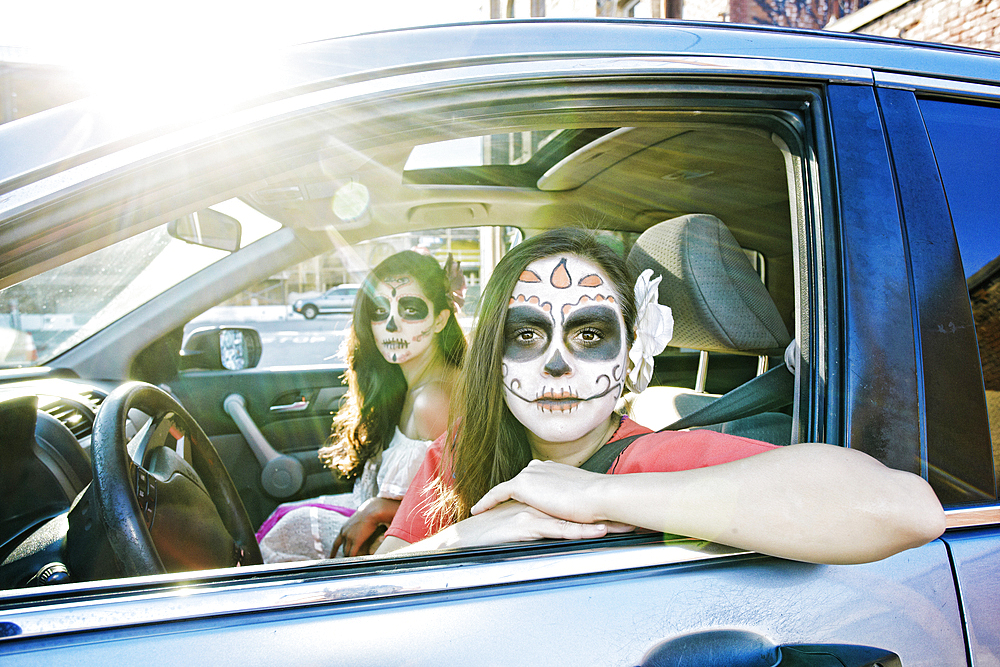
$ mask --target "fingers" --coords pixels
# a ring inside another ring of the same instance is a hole
[[[544,524],[541,529],[539,538],[564,539],[569,540],[588,539],[602,537],[608,533],[608,526],[605,524],[581,524],[563,520],[554,520]]]
[[[358,535],[358,527],[350,527],[354,530],[344,530],[344,555],[348,557],[358,556],[362,545],[366,538],[365,535]],[[345,525],[345,529],[349,527]]]
[[[509,490],[510,482],[504,482],[494,487],[483,496],[478,502],[474,504],[470,511],[472,515],[480,514],[508,500],[514,499]]]
[[[335,558],[337,554],[339,548],[343,542],[343,531],[341,530],[333,543],[330,554],[329,553],[329,558]]]
[[[344,557],[352,557],[356,555],[357,548],[355,543],[349,536],[345,536],[344,541]]]
[[[368,551],[366,547],[368,543],[378,529],[380,525],[366,521],[353,524],[345,524],[341,532],[344,544],[344,555],[350,557],[366,554]]]
[[[513,536],[508,538],[509,541],[521,541],[548,538],[574,540],[602,537],[610,532],[612,527],[616,533],[621,531],[623,525],[612,522],[606,523],[580,523],[553,517],[532,507],[522,505],[511,519],[511,524],[513,531]]]
[[[586,490],[595,477],[604,476],[579,470],[571,466],[550,461],[533,460],[511,480],[499,484],[487,492],[470,510],[473,515],[480,514],[508,500],[513,500],[534,506],[548,513],[578,520],[585,516],[579,512],[582,500],[586,498]]]
[[[354,522],[348,521],[341,527],[340,531],[331,548],[330,558],[337,558],[338,548],[343,547],[343,555],[346,557],[356,556],[358,549],[356,545],[357,541],[353,537]]]
[[[636,527],[632,525],[615,522],[607,522],[603,525],[606,525],[608,529],[608,533],[626,533],[634,531]]]
[[[522,483],[522,491],[525,483],[537,487],[545,481],[545,472],[557,469],[561,465],[546,461],[532,460],[521,472],[509,481],[500,483],[488,491],[469,511],[474,515],[479,514],[509,500],[524,501],[518,494],[516,484]]]

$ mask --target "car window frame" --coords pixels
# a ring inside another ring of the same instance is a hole
[[[596,81],[577,82],[582,108],[591,108],[595,87],[608,89],[608,98],[600,103],[607,109],[615,99],[622,108],[636,107],[629,94],[638,85],[654,93],[658,90],[675,91],[686,86],[696,90],[711,91],[722,90],[735,97],[739,94],[758,100],[766,110],[779,103],[774,101],[776,91],[785,91],[787,111],[798,118],[792,110],[807,102],[810,110],[802,115],[808,128],[793,162],[796,176],[792,198],[803,197],[792,217],[793,228],[804,237],[797,240],[800,254],[796,259],[796,280],[810,286],[806,294],[800,295],[802,300],[796,334],[804,350],[814,349],[815,358],[803,357],[803,367],[810,370],[799,383],[799,396],[807,395],[811,408],[800,413],[799,440],[838,431],[828,425],[828,413],[814,408],[827,400],[827,377],[820,374],[835,367],[835,363],[817,361],[825,356],[819,341],[811,336],[828,329],[819,325],[818,315],[824,311],[815,305],[828,297],[820,286],[830,281],[830,275],[813,274],[814,257],[833,251],[834,244],[826,243],[820,238],[827,233],[824,223],[830,203],[823,193],[829,191],[832,180],[823,150],[822,137],[826,132],[821,90],[828,77],[852,81],[870,81],[870,73],[861,68],[834,68],[819,65],[806,77],[807,68],[769,61],[724,58],[710,59],[707,72],[679,84],[667,74],[691,71],[688,64],[671,59],[633,59],[614,58],[607,61],[583,60],[588,66],[604,64],[594,69]],[[343,86],[350,90],[323,91],[291,112],[287,111],[278,118],[289,125],[273,143],[277,152],[291,162],[301,159],[291,147],[284,154],[276,146],[289,144],[289,135],[300,141],[301,125],[310,126],[313,120],[329,117],[345,108],[351,110],[351,117],[343,121],[350,124],[389,96],[407,101],[410,109],[421,104],[435,104],[439,89],[434,87],[400,96],[383,80],[374,85],[379,94],[372,93],[369,86],[358,84]],[[526,90],[541,100],[553,90],[566,95],[566,87],[550,71],[525,73],[523,65],[512,68],[517,86],[507,79],[487,84],[481,83],[458,95],[480,106],[485,92],[503,90],[505,100],[525,104],[521,94]],[[214,173],[223,166],[211,154],[199,152],[208,149],[200,148],[194,157],[187,148],[175,154],[172,159],[178,163],[193,159],[200,169],[194,173]],[[258,143],[245,139],[260,136],[268,129],[262,121],[244,131],[233,134],[212,148],[220,155],[226,155],[225,147],[233,143],[245,143],[260,148]],[[171,200],[169,217],[196,204],[202,205],[205,192],[199,191]],[[262,172],[248,169],[228,178],[229,194],[239,178],[245,183],[257,181]],[[116,589],[119,585],[117,581],[104,581],[92,586],[79,586],[78,590],[91,592]],[[578,75],[573,69],[579,61],[556,61],[552,66],[556,73]],[[420,568],[425,561],[391,561],[391,569]],[[442,85],[438,77],[449,84],[464,77],[450,69],[446,76],[430,76],[436,85]],[[354,567],[357,563],[330,564],[326,562],[313,567],[334,569],[338,572]],[[599,80],[612,72],[622,73],[630,80],[617,82]],[[492,551],[448,556],[475,561]],[[466,76],[482,77],[489,68],[475,65]],[[490,119],[503,118],[505,113],[499,104],[491,107]],[[506,556],[517,560],[523,547],[518,547],[513,552],[505,551]],[[518,119],[508,117],[504,122],[513,127],[518,126]],[[758,76],[775,76],[765,87]],[[573,108],[562,108],[559,112],[570,118]],[[164,575],[163,582],[177,582],[178,578]],[[279,570],[286,575],[294,573],[295,567]],[[232,576],[240,573],[219,574],[225,582]],[[476,132],[475,123],[467,121],[470,132]],[[400,75],[403,84],[408,83],[407,75]],[[363,95],[361,102],[356,101],[354,94]],[[501,71],[509,65],[496,65]],[[360,91],[353,90],[352,85],[360,86]],[[189,572],[184,581],[192,580]],[[196,580],[203,581],[200,572]]]

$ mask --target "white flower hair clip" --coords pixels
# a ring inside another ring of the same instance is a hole
[[[658,289],[662,276],[653,277],[653,271],[647,268],[639,275],[634,289],[636,306],[635,339],[629,353],[629,370],[626,384],[632,391],[639,393],[646,389],[652,377],[653,369],[653,357],[662,352],[672,338],[674,322],[671,309],[658,303]]]

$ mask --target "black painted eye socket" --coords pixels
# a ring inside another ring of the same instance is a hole
[[[402,319],[409,321],[420,321],[425,319],[429,313],[429,306],[426,301],[418,297],[412,296],[404,296],[399,299],[399,312]]]
[[[622,340],[620,325],[615,310],[602,306],[588,306],[575,311],[566,319],[566,342],[573,353],[583,359],[604,361],[613,359],[620,353]]]
[[[385,297],[377,296],[372,298],[371,315],[371,322],[384,322],[389,318],[390,312],[390,303]]]

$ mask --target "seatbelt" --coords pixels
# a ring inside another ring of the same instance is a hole
[[[728,422],[745,417],[776,410],[791,404],[794,397],[794,376],[784,363],[737,387],[704,407],[668,425],[663,430],[678,430]]]
[[[786,365],[782,364],[736,388],[704,407],[660,430],[663,431],[678,430],[727,422],[784,407],[793,402],[794,376]],[[649,433],[630,436],[609,442],[604,445],[579,467],[590,472],[606,473],[620,454],[635,440]]]
[[[597,473],[607,473],[616,459],[634,440],[645,435],[649,435],[649,433],[640,433],[617,440],[610,441],[604,445],[578,468]]]

